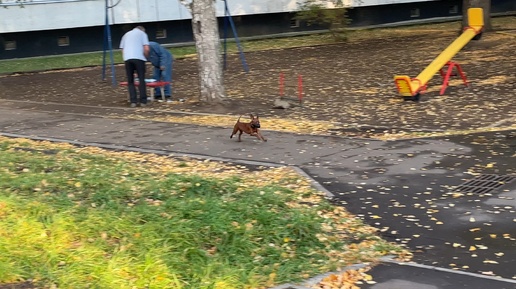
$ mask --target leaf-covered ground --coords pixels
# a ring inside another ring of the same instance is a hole
[[[250,69],[249,73],[244,72],[238,55],[228,56],[228,69],[225,73],[225,86],[229,99],[224,105],[206,105],[198,102],[198,79],[195,58],[177,59],[174,66],[173,96],[186,99],[184,103],[155,103],[143,111],[134,109],[120,117],[134,117],[143,116],[166,121],[217,125],[230,127],[239,115],[254,113],[261,115],[264,129],[296,132],[384,138],[394,138],[514,128],[516,122],[514,93],[516,80],[516,57],[512,48],[516,45],[516,34],[509,30],[484,34],[481,40],[471,42],[452,59],[461,64],[471,86],[467,89],[459,79],[453,79],[445,94],[440,96],[441,78],[438,74],[430,81],[427,92],[419,102],[403,101],[397,94],[393,80],[395,74],[404,74],[414,77],[457,37],[457,27],[448,25],[440,29],[388,29],[372,38],[359,39],[348,43],[251,52],[244,54]],[[126,87],[111,87],[109,82],[101,81],[101,67],[88,68],[4,76],[0,78],[1,98],[37,102],[52,102],[74,105],[77,110],[78,105],[128,107]],[[275,99],[279,96],[279,73],[285,74],[285,96],[297,98],[298,75],[303,79],[303,105],[286,110],[273,108]],[[219,114],[224,116],[170,115],[173,110],[195,113]],[[116,66],[117,81],[125,80],[122,66]],[[514,29],[512,21],[505,21],[498,29]]]

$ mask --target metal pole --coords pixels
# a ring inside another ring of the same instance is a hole
[[[109,0],[105,0],[105,22],[103,44],[103,53],[102,72],[102,80],[105,81],[106,77],[105,78],[106,70],[106,58],[107,40],[107,31],[108,17],[108,13],[107,8],[108,10],[108,5],[107,1]]]
[[[225,9],[228,16],[229,22],[231,26],[233,33],[234,34],[236,43],[239,50],[239,52],[243,67],[245,71],[245,72],[249,72],[249,69],[247,65],[243,51],[241,47],[240,42],[238,38],[235,26],[230,14],[227,4],[226,5]]]
[[[107,22],[107,29],[108,45],[110,53],[111,66],[112,76],[112,85],[115,86],[117,85],[116,79],[116,75],[114,63],[114,57],[113,53],[112,40],[110,28],[109,23],[109,19],[108,17],[106,18]],[[107,13],[106,11],[106,15],[108,15]]]
[[[112,85],[115,86],[117,85],[116,80],[115,68],[114,63],[114,58],[112,44],[112,40],[109,22],[109,9],[108,0],[105,0],[105,21],[104,38],[103,53],[102,76],[102,80],[106,80],[106,53],[108,48],[110,52],[111,70]]]

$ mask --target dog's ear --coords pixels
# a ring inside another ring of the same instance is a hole
[[[250,114],[250,118],[253,119],[254,119],[254,118],[253,114]]]

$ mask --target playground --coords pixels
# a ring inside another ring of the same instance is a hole
[[[416,77],[459,36],[458,29],[436,28],[389,29],[376,36],[338,44],[245,53],[250,72],[243,71],[239,55],[230,55],[224,82],[229,99],[221,104],[205,104],[197,101],[198,89],[197,60],[193,58],[178,59],[174,66],[173,97],[187,99],[183,102],[162,103],[157,101],[144,108],[129,108],[126,87],[111,85],[110,81],[101,81],[101,66],[67,70],[27,73],[0,76],[0,83],[3,117],[2,128],[6,133],[70,141],[80,145],[100,145],[110,149],[123,147],[146,152],[180,153],[249,161],[264,161],[297,166],[336,196],[340,204],[381,230],[383,238],[408,245],[415,254],[415,262],[429,266],[428,271],[436,275],[421,277],[421,268],[400,266],[407,271],[389,272],[383,277],[380,265],[370,274],[378,284],[404,279],[430,284],[443,282],[468,284],[468,288],[511,288],[486,284],[500,276],[515,279],[510,264],[515,259],[511,245],[514,239],[509,230],[514,223],[512,204],[514,187],[510,187],[502,193],[460,197],[447,191],[478,174],[514,175],[514,167],[509,160],[514,154],[516,59],[513,49],[516,43],[516,27],[498,27],[498,32],[484,33],[480,41],[469,41],[452,59],[463,68],[469,87],[464,86],[462,77],[452,75],[449,85],[442,95],[442,79],[438,73],[430,79],[418,102],[405,100],[393,81],[396,75]],[[267,143],[258,143],[247,136],[241,144],[228,138],[239,114],[259,114]],[[466,135],[413,139],[391,142],[326,136],[286,134],[280,131],[306,133],[309,127],[310,133],[378,138],[389,133],[394,138],[431,136],[453,133]],[[292,109],[274,109],[274,102],[282,92],[291,99]],[[449,274],[453,270],[493,276],[492,280]],[[124,81],[122,66],[118,64],[116,72],[118,82]],[[510,130],[510,132],[470,134],[474,131]],[[445,275],[435,267],[451,269]],[[295,105],[301,91],[303,103]],[[433,208],[437,205],[441,210],[428,210],[427,204]],[[185,122],[202,126],[165,122]]]
[[[229,99],[221,104],[205,104],[198,101],[198,88],[197,61],[195,57],[175,60],[173,70],[173,99],[184,98],[185,102],[162,103],[156,102],[144,109],[123,110],[124,114],[166,119],[174,111],[217,114],[229,116],[220,120],[188,119],[190,123],[206,122],[211,125],[232,127],[237,115],[252,113],[260,114],[263,129],[298,131],[309,121],[321,124],[309,132],[340,135],[363,136],[386,132],[439,133],[447,131],[470,131],[514,127],[515,121],[516,56],[513,51],[516,44],[516,27],[507,26],[495,27],[498,32],[484,33],[481,40],[471,40],[452,59],[459,64],[467,77],[468,87],[464,85],[460,76],[451,76],[449,85],[441,96],[442,80],[438,73],[430,79],[418,102],[406,101],[398,92],[392,76],[399,75],[416,76],[459,35],[458,29],[418,28],[410,29],[392,28],[377,36],[338,44],[252,52],[244,53],[250,72],[245,72],[238,54],[228,55],[225,76],[225,88]],[[21,104],[34,103],[30,108],[63,110],[71,106],[76,113],[91,113],[99,106],[106,107],[128,108],[126,87],[112,86],[109,80],[101,81],[101,66],[68,70],[0,76],[1,97]],[[291,100],[292,107],[288,109],[274,109],[274,101],[282,93]],[[122,65],[116,65],[117,82],[125,81]],[[291,121],[291,124],[263,123],[267,119]],[[302,78],[302,105],[298,103],[300,78]],[[282,74],[284,87],[279,87]]]

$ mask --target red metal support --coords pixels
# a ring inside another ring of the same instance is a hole
[[[467,78],[459,64],[455,62],[451,61],[449,61],[444,67],[440,69],[440,73],[443,78],[443,82],[442,87],[440,91],[440,95],[443,95],[445,91],[449,84],[449,81],[451,76],[455,76],[458,74],[454,73],[453,74],[454,67],[455,68],[462,79],[464,83],[465,86],[468,86]],[[444,70],[447,65],[447,69],[445,74],[443,70],[443,68]]]
[[[302,103],[303,90],[303,86],[302,75],[298,75],[298,97],[299,103]]]
[[[279,79],[279,93],[280,97],[283,97],[284,95],[284,73],[282,72],[280,72]]]

